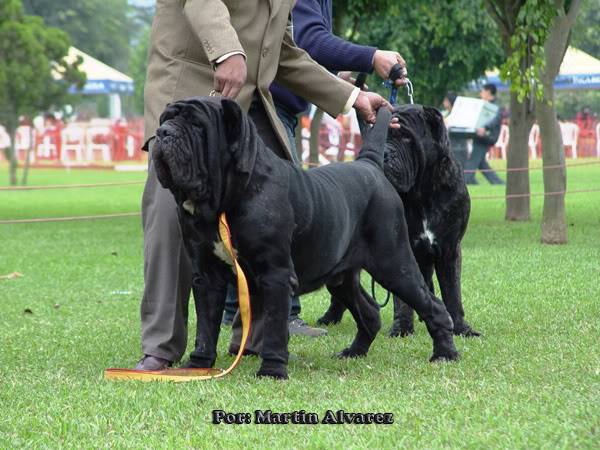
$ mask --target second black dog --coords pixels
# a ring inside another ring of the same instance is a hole
[[[462,169],[452,156],[445,126],[441,114],[435,108],[417,105],[403,105],[394,113],[401,123],[401,128],[390,132],[385,148],[384,174],[402,197],[411,245],[421,271],[432,293],[434,293],[433,275],[435,270],[441,290],[441,296],[454,322],[454,334],[466,336],[480,336],[465,320],[461,294],[461,241],[467,227],[470,210],[470,199],[465,183]],[[414,333],[413,309],[394,294],[394,321],[390,332],[392,336],[405,336]],[[325,325],[340,322],[345,309],[342,299],[332,297],[329,309],[317,322]]]
[[[381,325],[378,307],[359,285],[359,272],[364,268],[382,285],[409,303],[424,321],[433,340],[433,360],[458,358],[452,335],[453,324],[444,304],[434,298],[420,272],[409,243],[401,199],[383,174],[383,150],[391,115],[382,109],[379,113],[377,124],[367,136],[359,158],[353,162],[304,171],[281,159],[264,146],[252,123],[235,102],[227,99],[197,98],[170,104],[162,115],[152,151],[152,156],[158,179],[175,196],[184,241],[193,266],[193,285],[198,324],[195,350],[189,359],[195,367],[210,367],[214,364],[227,283],[233,280],[231,269],[219,248],[216,220],[222,211],[226,213],[241,266],[248,275],[253,305],[258,305],[265,317],[261,368],[256,375],[287,379],[289,302],[292,291],[299,294],[312,291],[325,284],[333,295],[342,299],[357,323],[358,331],[351,345],[340,353],[340,357],[354,357],[366,354]]]

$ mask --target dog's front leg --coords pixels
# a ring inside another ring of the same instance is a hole
[[[264,304],[264,328],[263,345],[261,353],[262,363],[257,375],[261,377],[265,376],[280,379],[287,379],[288,347],[289,334],[288,329],[288,320],[292,290],[290,284],[290,271],[286,268],[277,268],[259,277],[261,281],[260,289]]]
[[[194,277],[193,282],[193,289],[197,322],[197,326],[195,344],[195,348],[190,355],[190,359],[188,367],[199,368],[213,367],[217,354],[216,350],[222,316],[224,308],[227,286],[226,280],[217,274],[209,272],[205,272]]]
[[[332,295],[330,301],[330,305],[328,309],[317,321],[317,325],[325,325],[336,324],[340,322],[346,309],[346,307],[342,299]]]
[[[477,337],[482,335],[476,331],[465,321],[461,295],[461,249],[459,243],[456,248],[450,248],[442,249],[442,256],[436,260],[435,265],[436,273],[439,283],[443,301],[454,322],[454,334],[469,337]]]
[[[289,277],[286,272],[286,276],[275,276],[278,274],[274,274],[273,279],[266,280],[261,287],[264,303],[264,310],[265,332],[263,338],[263,348],[261,353],[262,363],[257,375],[258,377],[265,376],[281,379],[287,379],[288,347],[289,334],[288,327],[288,318],[290,309],[291,293],[291,289],[289,283]]]

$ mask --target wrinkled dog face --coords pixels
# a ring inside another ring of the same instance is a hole
[[[399,120],[401,127],[396,130],[391,130],[386,147],[384,172],[386,176],[394,186],[398,192],[406,192],[411,189],[421,176],[425,167],[431,164],[435,164],[440,158],[449,154],[449,144],[445,127],[441,114],[434,108],[409,105],[400,109],[396,116]]]
[[[194,214],[194,204],[207,200],[207,181],[200,166],[198,152],[202,152],[204,143],[202,129],[186,121],[182,116],[178,115],[171,119],[167,120],[157,129],[155,142],[152,151],[153,160],[157,176],[162,186],[171,190],[178,204],[182,205],[189,213]]]

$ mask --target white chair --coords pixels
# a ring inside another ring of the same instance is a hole
[[[85,129],[83,126],[73,125],[69,125],[61,131],[62,150],[61,159],[63,163],[67,163],[73,160],[69,156],[70,151],[74,153],[74,159],[78,162],[83,162],[84,158],[85,142]]]
[[[111,129],[107,126],[92,126],[87,129],[87,158],[91,161],[95,161],[94,154],[96,151],[100,151],[102,156],[102,161],[111,161],[111,150],[108,141],[111,134]]]
[[[528,142],[529,149],[530,151],[531,159],[537,159],[537,149],[539,144],[540,136],[539,124],[534,124],[530,131]]]
[[[570,122],[559,122],[562,138],[563,146],[565,147],[570,146],[572,150],[572,158],[577,160],[577,144],[579,132],[579,128],[577,124]]]
[[[132,160],[135,154],[135,140],[134,136],[130,135],[127,135],[126,142],[126,149],[127,157]]]
[[[37,157],[47,159],[54,159],[58,153],[58,150],[56,142],[53,142],[53,137],[49,134],[44,134],[40,143],[37,148]]]
[[[18,160],[25,161],[29,153],[30,162],[35,162],[35,152],[32,151],[30,152],[34,145],[34,130],[31,126],[23,125],[18,127],[16,131],[15,142],[15,146],[16,156]]]
[[[509,138],[509,126],[502,124],[501,127],[499,136],[497,142],[493,145],[501,150],[501,157],[504,161],[506,158],[506,151],[508,146]]]

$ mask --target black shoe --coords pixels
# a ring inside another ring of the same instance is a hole
[[[150,355],[144,355],[144,357],[140,359],[135,368],[135,370],[148,371],[158,371],[166,369],[172,365],[172,362],[162,358],[157,357]]]

